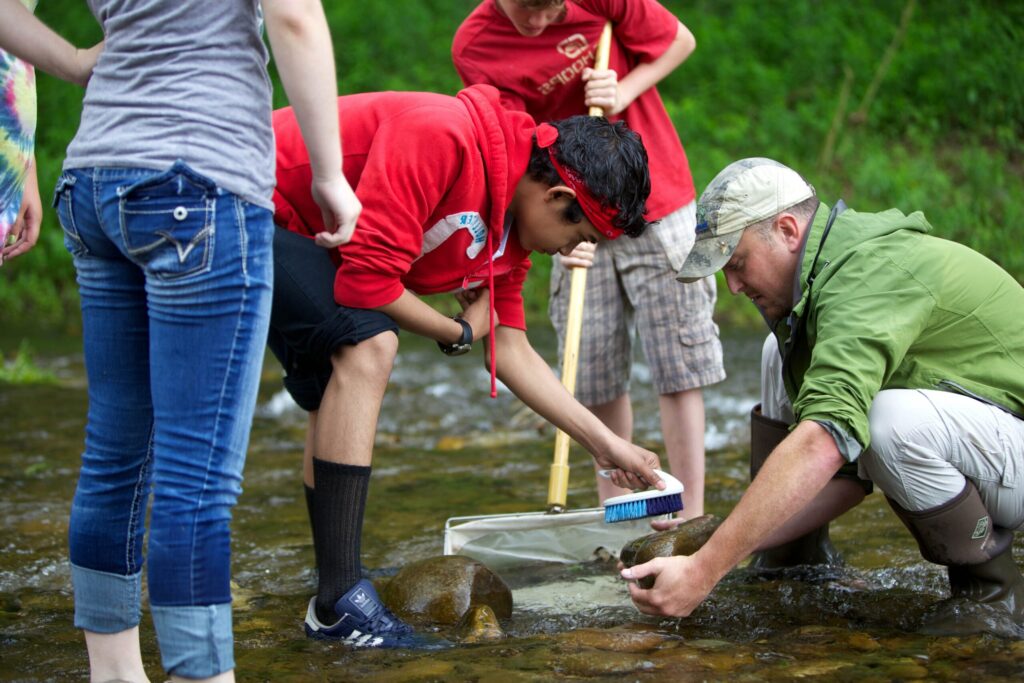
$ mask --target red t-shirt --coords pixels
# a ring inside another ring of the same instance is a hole
[[[651,62],[664,53],[677,35],[678,19],[654,0],[568,0],[564,21],[552,24],[538,37],[521,36],[492,0],[484,0],[467,18],[455,33],[452,51],[455,67],[465,84],[489,83],[500,89],[505,105],[530,113],[537,121],[552,121],[587,112],[584,102],[583,68],[593,65],[595,48],[606,20],[614,23],[609,65],[621,78],[639,63]],[[696,197],[686,155],[656,88],[650,88],[613,120],[621,119],[641,135],[648,153],[652,185],[647,218],[654,221],[691,202]]]

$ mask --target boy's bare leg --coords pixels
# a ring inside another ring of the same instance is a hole
[[[669,471],[684,484],[684,509],[677,515],[683,519],[690,519],[704,514],[705,452],[704,444],[705,426],[705,411],[701,388],[697,388],[659,396],[661,424]]]
[[[384,332],[353,346],[342,346],[332,357],[333,373],[322,399],[313,438],[313,455],[318,459],[350,465],[367,466],[371,464],[374,441],[380,409],[398,348],[398,336],[390,332]]]

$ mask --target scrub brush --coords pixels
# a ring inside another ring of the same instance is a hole
[[[605,523],[611,523],[639,519],[677,512],[683,509],[682,493],[684,488],[681,482],[668,473],[658,470],[653,470],[667,485],[663,490],[654,489],[613,497],[605,500],[602,504],[605,510]],[[602,476],[608,477],[611,471],[605,470],[600,472]]]

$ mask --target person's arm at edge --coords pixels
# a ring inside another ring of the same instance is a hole
[[[735,508],[704,546],[692,555],[657,558],[646,563],[622,570],[622,578],[632,581],[649,576],[655,577],[654,587],[645,590],[635,583],[629,583],[630,595],[642,613],[671,616],[687,616],[704,600],[718,582],[736,565],[759,547],[761,541],[809,503],[845,462],[830,434],[816,422],[803,421],[772,453]]]
[[[361,204],[342,173],[342,151],[337,108],[337,85],[331,36],[320,0],[262,0],[267,31],[277,67],[306,144],[313,174],[312,195],[323,212],[327,231],[316,236],[317,244],[326,247],[336,247],[349,242],[361,209]]]
[[[14,258],[29,251],[36,243],[39,237],[42,218],[42,204],[38,186],[38,181],[35,156],[33,156],[27,171],[20,210],[12,231],[15,241],[8,245],[0,245],[3,257],[0,262]]]
[[[544,418],[565,432],[590,452],[601,467],[607,469],[618,468],[611,476],[618,486],[632,488],[645,488],[652,483],[662,490],[664,485],[651,470],[659,467],[657,455],[618,437],[566,390],[546,362],[531,346],[524,330],[500,325],[495,331],[497,354],[497,373],[502,382],[524,403]]]
[[[584,71],[583,78],[589,83],[585,102],[587,106],[599,106],[605,109],[606,115],[614,115],[620,113],[649,88],[653,87],[685,61],[695,49],[696,41],[691,31],[682,22],[678,22],[676,37],[666,50],[655,60],[637,65],[617,83],[617,90],[613,79],[608,85],[608,79],[599,79],[595,74],[608,73],[595,71],[589,68]],[[598,80],[604,81],[604,85],[599,85]]]
[[[48,27],[17,0],[0,0],[0,12],[4,17],[4,21],[0,22],[0,47],[49,74],[84,87],[88,81],[99,54],[104,46],[102,42],[88,49],[78,49]]]

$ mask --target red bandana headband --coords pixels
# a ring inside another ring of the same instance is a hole
[[[548,150],[549,157],[556,171],[565,184],[576,193],[576,198],[582,208],[585,215],[595,227],[610,240],[614,240],[623,234],[623,230],[615,226],[613,222],[618,214],[617,210],[603,205],[591,192],[580,175],[574,170],[560,164],[556,157],[554,144],[558,137],[558,129],[549,124],[543,123],[538,126],[536,131],[537,143],[540,148]]]

